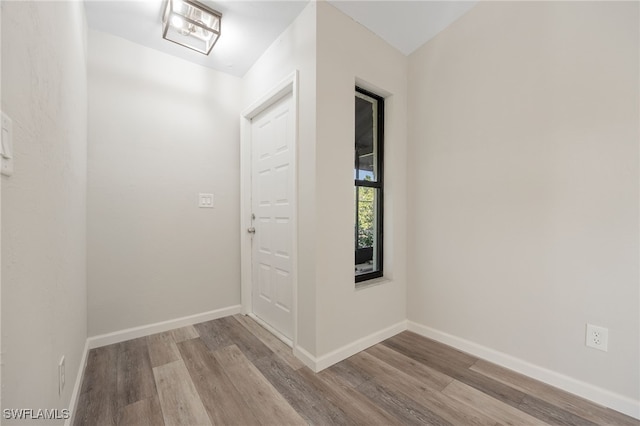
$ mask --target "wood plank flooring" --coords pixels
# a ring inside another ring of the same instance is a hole
[[[316,374],[294,357],[288,347],[248,317],[237,315],[91,350],[89,355],[78,407],[74,415],[74,426],[118,425],[357,425],[593,425],[640,426],[639,421],[542,383],[409,332],[403,332]]]

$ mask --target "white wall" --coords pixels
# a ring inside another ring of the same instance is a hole
[[[298,231],[298,345],[323,365],[322,358],[355,342],[404,321],[406,317],[406,236],[405,232],[406,216],[406,82],[407,58],[326,2],[311,2],[295,21],[274,43],[244,77],[245,107],[251,104],[294,70],[299,70]],[[385,164],[388,179],[385,185],[385,283],[356,291],[353,272],[353,222],[354,90],[357,78],[364,81],[384,95],[388,95]]]
[[[3,352],[2,349],[2,306],[2,302],[1,298],[2,292],[2,275],[0,271],[0,412],[3,408],[2,397],[2,364],[3,366],[2,357]],[[1,36],[2,32],[2,8],[0,4],[0,101],[2,98],[2,38]],[[2,194],[2,186],[0,183],[0,243],[1,241],[2,233],[1,218],[2,202],[1,204]],[[2,258],[1,249],[1,243],[0,246],[0,262]]]
[[[407,57],[327,2],[318,2],[317,62],[316,222],[317,244],[317,355],[322,356],[402,322],[406,319],[406,154]],[[384,281],[377,285],[356,290],[354,283],[354,221],[355,213],[353,185],[354,149],[354,94],[356,82],[385,97],[384,194]]]
[[[639,347],[640,341],[638,250],[639,35],[637,2],[482,2],[410,57],[409,76],[409,195],[410,216],[408,318],[418,323],[638,401],[640,397]],[[584,347],[586,322],[609,328],[609,349],[607,353]]]
[[[2,2],[2,108],[13,120],[15,173],[9,178],[2,176],[2,342],[3,357],[2,374],[2,408],[68,408],[86,337],[86,146],[87,128],[86,95],[86,28],[83,3],[77,2]],[[66,358],[66,386],[62,395],[58,395],[57,363],[63,354]]]
[[[241,80],[141,46],[111,35],[90,31],[88,72],[89,90],[88,219],[88,288],[89,336],[97,335],[233,306],[240,303],[239,270],[239,123]],[[215,194],[215,207],[210,209],[197,208],[197,196],[199,192]]]
[[[243,108],[249,107],[295,70],[299,70],[298,145],[298,318],[297,344],[310,353],[315,353],[316,319],[316,297],[315,293],[316,271],[315,255],[316,251],[316,188],[316,132],[316,3],[311,1],[296,19],[265,52],[246,74],[243,80],[244,92],[244,101]]]

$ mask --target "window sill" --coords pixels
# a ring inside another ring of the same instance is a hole
[[[369,280],[364,281],[355,283],[355,289],[356,291],[363,290],[368,288],[373,287],[392,282],[393,281],[389,279],[383,276],[383,277],[376,278]]]

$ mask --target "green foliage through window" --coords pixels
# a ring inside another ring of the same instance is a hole
[[[375,199],[375,188],[359,187],[356,190],[358,194],[357,212],[358,216],[357,245],[359,249],[373,247],[374,241]]]

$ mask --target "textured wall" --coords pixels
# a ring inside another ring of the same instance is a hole
[[[318,355],[324,355],[406,320],[406,152],[407,58],[380,38],[326,2],[319,2],[318,6],[317,137],[316,173],[317,185],[317,263]],[[355,122],[354,113],[355,82],[385,97],[384,189],[384,277],[378,285],[356,289],[354,282],[354,220],[355,214],[353,182]]]
[[[403,321],[406,314],[405,280],[406,206],[406,80],[407,58],[380,39],[326,2],[309,4],[297,19],[265,53],[244,78],[245,106],[252,103],[294,70],[299,70],[298,232],[298,344],[313,356],[319,358]],[[379,88],[388,98],[387,132],[389,144],[386,153],[385,164],[389,179],[386,184],[385,225],[385,279],[381,285],[355,290],[353,264],[353,178],[354,92],[357,78]]]
[[[111,35],[89,31],[90,52],[88,66],[89,100],[88,200],[88,290],[89,332],[91,336],[178,318],[240,304],[239,255],[239,117],[240,79],[199,66]],[[197,208],[197,197],[199,192],[215,194],[214,209]]]
[[[638,2],[483,2],[409,57],[410,217],[408,315],[411,320],[637,401],[640,397],[640,324],[638,254],[639,41]],[[609,328],[609,351],[605,353],[584,347],[586,322]]]
[[[304,10],[265,52],[247,73],[243,79],[243,108],[247,108],[267,93],[282,80],[296,70],[299,70],[298,141],[298,266],[298,344],[311,353],[315,352],[316,324],[315,254],[316,228],[315,179],[316,103],[316,4],[311,2]]]
[[[3,408],[64,408],[68,407],[86,337],[86,166],[87,105],[85,44],[86,30],[83,4],[79,2],[2,2],[2,108],[13,120],[15,174],[9,178],[2,176],[2,347],[3,351],[2,392]],[[63,354],[66,358],[66,386],[62,395],[58,395],[57,363]]]

